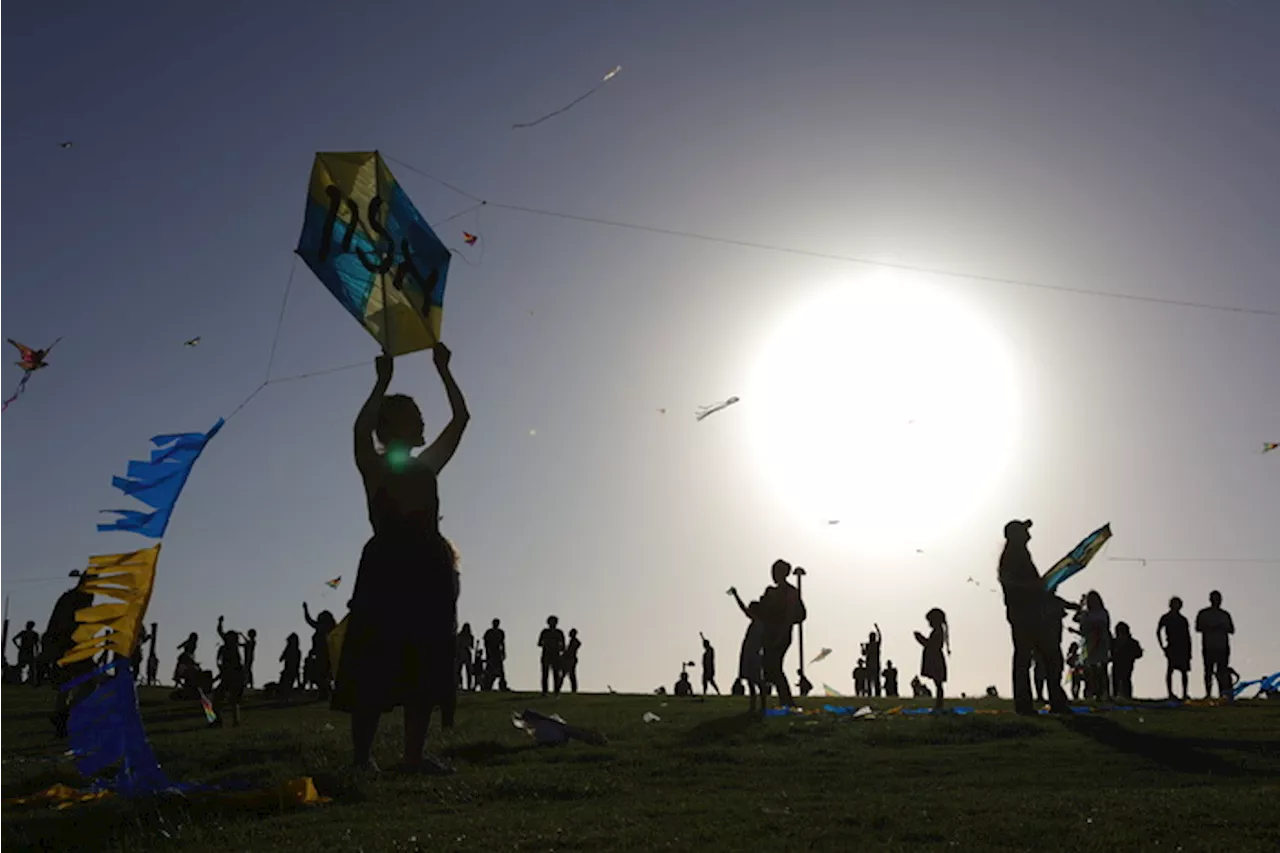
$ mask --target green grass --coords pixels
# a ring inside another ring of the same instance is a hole
[[[1280,703],[1256,702],[1233,708],[1149,709],[1060,719],[1001,716],[891,717],[862,722],[823,716],[751,721],[742,714],[743,700],[596,695],[550,699],[518,694],[465,695],[453,732],[432,731],[430,749],[450,757],[460,772],[446,779],[385,774],[373,780],[351,775],[347,719],[318,703],[288,705],[248,704],[240,729],[208,730],[197,703],[172,703],[160,692],[143,691],[142,708],[155,752],[172,779],[208,783],[244,780],[265,785],[307,774],[334,802],[315,808],[245,813],[193,802],[103,803],[64,810],[5,804],[2,840],[6,851],[29,850],[357,851],[470,850],[957,850],[1280,850]],[[47,722],[51,690],[3,688],[3,793],[6,799],[38,791],[55,782],[82,783],[70,764],[48,760],[60,751]],[[609,746],[539,747],[509,723],[511,712],[528,706],[607,733]],[[385,717],[376,753],[385,769],[400,758],[400,716]],[[647,709],[663,716],[657,724],[640,721]],[[978,707],[1007,708],[1007,703],[983,700]]]

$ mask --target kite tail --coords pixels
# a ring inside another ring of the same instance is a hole
[[[0,412],[6,411],[9,404],[15,401],[24,391],[30,374],[26,373],[22,378],[13,394],[8,398],[3,401],[3,405],[0,409]]]

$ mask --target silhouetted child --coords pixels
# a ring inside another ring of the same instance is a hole
[[[913,698],[931,698],[930,690],[922,683],[918,675],[913,677],[910,683]]]
[[[678,697],[690,697],[694,695],[693,685],[689,679],[687,671],[683,670],[674,686],[674,695]]]
[[[458,668],[457,685],[460,689],[472,690],[473,686],[472,657],[475,643],[470,623],[464,623],[457,636],[457,643],[456,664]]]
[[[868,686],[867,682],[865,660],[859,657],[852,672],[852,676],[855,684],[855,696],[864,696],[868,695]]]
[[[1143,656],[1142,647],[1132,635],[1128,623],[1121,621],[1116,624],[1114,643],[1111,650],[1113,687],[1113,695],[1120,699],[1133,699],[1132,675],[1136,660]]]
[[[36,670],[40,641],[40,635],[35,630],[35,621],[28,621],[24,629],[15,636],[12,642],[18,648],[17,661],[17,668],[20,680],[25,671],[25,683],[35,686],[39,683]]]
[[[282,664],[282,669],[279,681],[279,687],[281,691],[292,691],[299,686],[300,669],[302,661],[299,634],[291,633],[287,638],[285,647],[279,659]]]
[[[921,672],[922,677],[934,680],[936,693],[935,709],[941,710],[943,706],[944,686],[947,679],[947,670],[946,655],[950,654],[947,620],[944,612],[938,608],[933,608],[926,615],[926,619],[932,630],[928,638],[915,631],[915,637],[922,647]]]
[[[149,653],[146,663],[146,686],[151,687],[157,686],[158,680],[159,658],[152,653]]]
[[[880,668],[882,637],[878,624],[874,624],[874,631],[869,634],[868,642],[864,645],[865,665],[865,675],[867,691],[867,696],[881,697]]]
[[[563,631],[557,627],[559,618],[553,615],[547,618],[547,627],[541,631],[537,644],[541,650],[541,691],[543,696],[547,696],[550,688],[554,687],[555,691],[559,694],[559,688],[558,684],[560,659],[565,647],[565,639]]]
[[[240,703],[244,695],[245,685],[244,663],[241,654],[241,637],[237,631],[226,631],[222,629],[223,621],[220,616],[218,623],[218,632],[224,642],[218,653],[218,683],[213,692],[214,708],[220,722],[229,706],[232,712],[233,726],[240,726]]]
[[[884,684],[884,693],[886,697],[896,698],[899,696],[898,675],[898,671],[890,660],[883,672]]]
[[[1066,662],[1069,669],[1072,695],[1072,699],[1078,701],[1085,684],[1085,671],[1078,643],[1073,641],[1069,646]]]
[[[487,664],[482,644],[476,643],[473,649],[471,668],[471,690],[475,691],[483,689],[489,689],[490,685],[485,677]]]
[[[786,654],[792,643],[794,626],[806,620],[807,612],[796,587],[786,581],[792,571],[791,563],[778,558],[771,566],[772,585],[766,588],[759,599],[761,620],[765,623],[762,662],[764,681],[777,691],[779,703],[783,707],[791,707],[793,703],[789,681],[785,675],[783,664]]]
[[[254,688],[254,682],[253,669],[256,655],[257,635],[256,629],[249,629],[243,642],[245,686],[248,690]]]
[[[1173,684],[1173,672],[1180,672],[1182,684],[1182,700],[1189,700],[1188,677],[1191,664],[1192,644],[1188,620],[1180,612],[1183,606],[1182,600],[1176,596],[1170,599],[1168,612],[1161,616],[1157,628],[1157,639],[1166,657],[1167,663],[1165,680],[1169,699],[1176,699]]]
[[[1082,636],[1087,696],[1092,699],[1105,699],[1111,691],[1107,672],[1110,655],[1111,628],[1109,614],[1098,591],[1090,591],[1084,597],[1081,607],[1074,617],[1081,627],[1074,631]]]
[[[743,678],[736,678],[731,689],[731,695],[737,697],[745,696],[747,693],[747,689]]]
[[[183,682],[180,672],[185,661],[191,667],[198,667],[195,657],[195,653],[198,646],[198,636],[196,632],[191,632],[187,638],[175,648],[180,653],[175,666],[174,681],[177,686]]]
[[[331,612],[327,610],[323,611],[313,620],[305,601],[303,605],[304,618],[313,631],[312,647],[309,657],[314,656],[315,660],[311,681],[319,687],[319,699],[325,700],[330,697],[332,684],[332,669],[328,644],[329,633],[336,627],[336,622]]]
[[[745,683],[749,697],[749,712],[756,710],[757,693],[760,695],[761,711],[764,707],[763,682],[763,645],[766,626],[760,617],[761,611],[759,601],[753,601],[749,604],[744,604],[736,589],[732,586],[728,591],[749,621],[740,650],[739,667],[739,679]]]
[[[715,680],[715,650],[707,638],[700,632],[700,636],[703,646],[701,670],[702,689],[703,695],[707,694],[709,687],[713,688],[719,696],[721,692]]]
[[[557,675],[556,690],[558,694],[565,679],[569,679],[571,692],[576,693],[578,689],[577,669],[579,652],[582,644],[578,638],[578,630],[574,628],[569,631],[565,649],[560,659]]]

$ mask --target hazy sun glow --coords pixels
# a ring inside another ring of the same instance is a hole
[[[767,486],[785,508],[814,526],[838,520],[838,535],[854,537],[860,547],[882,552],[911,553],[964,521],[996,484],[1012,454],[1018,431],[1019,397],[1013,357],[1002,334],[947,287],[891,271],[879,271],[822,290],[780,323],[758,359],[743,413],[751,419],[751,436]]]

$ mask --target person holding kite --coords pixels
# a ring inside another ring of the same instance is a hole
[[[431,714],[439,706],[443,727],[452,727],[456,700],[457,553],[439,530],[438,476],[455,454],[470,418],[464,398],[450,370],[451,351],[439,342],[433,348],[434,361],[447,393],[453,417],[435,441],[415,457],[410,451],[425,444],[421,411],[410,396],[385,394],[393,376],[393,358],[385,354],[376,359],[376,383],[354,424],[354,456],[363,481],[373,535],[363,549],[350,606],[348,626],[340,654],[332,708],[351,714],[355,765],[376,770],[371,752],[381,714],[403,705],[405,732],[404,769],[413,772],[450,770],[442,762],[423,753]],[[375,449],[375,435],[385,452]]]
[[[1015,711],[1019,714],[1034,714],[1030,672],[1033,654],[1039,654],[1048,675],[1048,688],[1051,707],[1055,713],[1069,713],[1070,709],[1060,678],[1063,664],[1061,648],[1047,618],[1056,598],[1045,586],[1028,550],[1032,522],[1015,520],[1007,523],[1004,529],[1005,545],[999,560],[999,579],[1003,588],[1007,617],[1011,628],[1013,645],[1012,677]]]

